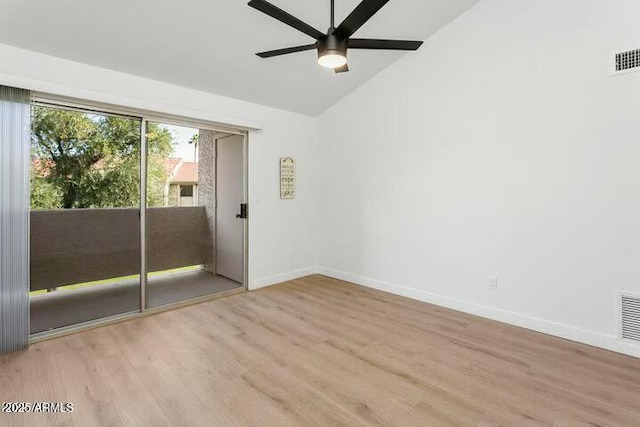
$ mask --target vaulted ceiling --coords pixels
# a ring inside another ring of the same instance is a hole
[[[403,55],[412,53],[380,51],[349,51],[350,73],[336,74],[317,65],[315,50],[269,59],[259,59],[256,52],[314,42],[311,38],[247,6],[247,0],[119,0],[89,1],[67,0],[0,0],[0,43],[11,45],[63,58],[257,103],[310,115],[320,113]],[[426,39],[480,0],[392,0],[355,34],[358,38]],[[329,26],[329,0],[269,0],[274,4],[324,32]],[[336,23],[341,22],[360,0],[336,0]]]

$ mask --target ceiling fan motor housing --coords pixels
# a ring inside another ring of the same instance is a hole
[[[318,57],[320,58],[327,55],[337,55],[342,56],[346,58],[347,54],[347,40],[336,36],[330,33],[326,38],[321,39],[317,41],[318,51]]]

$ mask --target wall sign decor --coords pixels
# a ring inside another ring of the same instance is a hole
[[[295,199],[296,187],[295,160],[290,157],[282,157],[280,160],[280,199]]]

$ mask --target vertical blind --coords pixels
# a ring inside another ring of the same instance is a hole
[[[29,339],[29,174],[31,112],[30,101],[30,91],[0,85],[0,354],[24,348],[28,345]]]

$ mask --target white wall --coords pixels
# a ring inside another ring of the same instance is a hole
[[[281,279],[305,273],[316,264],[315,163],[314,157],[317,134],[316,118],[309,117],[125,74],[52,57],[0,44],[0,84],[19,87],[72,97],[235,125],[263,129],[249,131],[249,211],[250,287],[256,287],[277,282]],[[279,196],[279,156],[293,156],[298,162],[298,197],[294,200],[280,201]]]
[[[407,55],[323,114],[320,119],[319,160],[319,263],[329,275],[639,356],[640,348],[616,341],[616,294],[620,289],[640,292],[640,73],[610,77],[610,56],[615,49],[640,48],[640,2],[633,0],[484,0],[429,40],[418,53]],[[498,292],[486,290],[490,276],[498,276]]]

